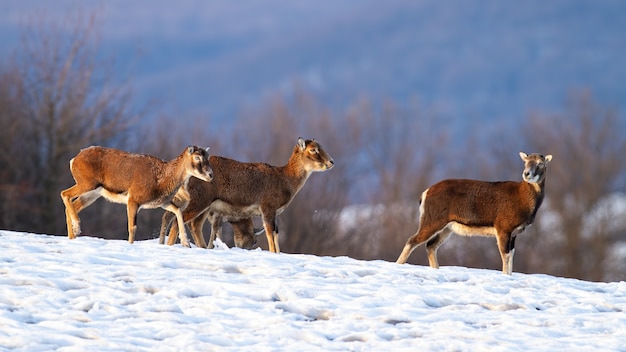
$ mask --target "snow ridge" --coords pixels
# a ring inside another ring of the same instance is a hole
[[[541,275],[513,274],[510,278],[496,271],[451,267],[438,269],[379,261],[361,261],[345,257],[323,257],[222,248],[215,250],[161,246],[154,240],[129,243],[85,237],[70,241],[66,237],[0,231],[0,350],[36,351],[49,350],[118,351],[187,350],[197,351],[284,350],[314,351],[373,350],[413,351],[417,350],[494,351],[516,350],[621,351],[626,345],[626,282],[596,283]]]

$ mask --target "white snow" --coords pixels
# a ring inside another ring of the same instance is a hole
[[[212,250],[160,245],[154,240],[133,243],[84,237],[73,240],[57,236],[0,231],[0,349],[22,351],[169,351],[174,350],[197,351],[346,351],[622,351],[626,349],[626,282],[597,283],[540,275],[515,274],[506,276],[497,271],[449,267],[438,269],[379,261],[361,261],[345,257],[321,257],[309,255],[275,254],[260,250],[248,251],[238,249]]]

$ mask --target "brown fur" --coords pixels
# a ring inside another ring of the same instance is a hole
[[[252,249],[256,243],[256,235],[262,232],[254,229],[251,218],[229,217],[219,216],[215,214],[209,214],[208,219],[216,229],[216,237],[221,240],[221,228],[222,222],[229,222],[233,228],[234,242],[236,247],[246,249]],[[172,201],[183,211],[189,203],[190,199],[190,195],[188,189],[188,182],[186,182],[179,190]],[[173,218],[172,214],[165,213],[162,218],[161,230],[159,240],[160,244],[164,244],[165,234],[169,231]],[[196,245],[203,248],[208,247],[200,231],[199,237],[195,231],[192,236]],[[173,245],[177,238],[173,235],[168,242],[168,245]]]
[[[115,149],[94,146],[81,150],[70,162],[70,169],[75,180],[75,185],[61,192],[61,197],[65,205],[68,236],[71,240],[81,233],[78,213],[102,196],[111,202],[127,204],[129,242],[133,243],[136,230],[136,216],[139,208],[163,208],[182,218],[180,210],[172,201],[181,186],[192,176],[199,178],[204,182],[212,180],[212,171],[208,161],[208,154],[206,150],[196,147],[188,147],[174,160],[167,162],[149,155],[135,154]],[[181,241],[188,246],[184,226],[181,235]]]
[[[244,163],[218,156],[211,156],[210,161],[215,173],[215,180],[210,183],[203,183],[190,180],[188,189],[191,197],[190,202],[183,212],[184,222],[189,223],[194,239],[202,237],[203,223],[210,217],[219,221],[213,221],[211,235],[208,245],[210,249],[218,230],[216,224],[225,218],[229,221],[237,221],[260,215],[262,219],[269,245],[269,251],[279,252],[278,230],[276,224],[276,218],[289,204],[305,183],[312,172],[329,170],[334,164],[332,159],[315,140],[305,140],[300,137],[286,165],[278,167],[263,163]],[[176,240],[171,229],[168,245]]]
[[[544,156],[537,154],[528,155],[519,153],[525,164],[522,182],[491,182],[453,179],[440,181],[429,188],[422,194],[420,209],[420,225],[417,233],[408,239],[397,263],[404,264],[414,249],[426,241],[430,267],[438,268],[436,252],[453,231],[463,235],[483,235],[496,237],[503,264],[503,272],[511,275],[515,237],[534,221],[535,216],[544,198],[546,165],[552,160],[552,155]]]

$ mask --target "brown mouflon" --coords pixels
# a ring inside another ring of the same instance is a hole
[[[135,154],[115,149],[95,146],[81,150],[70,162],[70,169],[76,184],[60,193],[65,206],[68,237],[73,240],[81,231],[78,213],[102,196],[113,203],[127,204],[129,242],[133,243],[136,230],[136,219],[138,210],[142,208],[162,208],[171,212],[182,221],[182,212],[172,201],[181,186],[192,176],[200,182],[205,183],[212,180],[213,173],[209,163],[207,150],[193,146],[188,147],[176,158],[167,162],[153,156],[141,154]],[[189,246],[184,226],[180,226],[179,231],[183,245]]]
[[[420,223],[417,233],[408,239],[396,263],[404,264],[414,249],[425,241],[430,267],[438,269],[437,250],[452,232],[465,236],[477,235],[492,236],[496,237],[503,265],[502,270],[504,274],[512,274],[515,238],[528,226],[532,224],[544,197],[546,170],[546,166],[552,159],[552,155],[526,154],[520,151],[520,156],[525,165],[522,182],[487,182],[483,181],[450,179],[435,184],[422,193],[420,204]]]

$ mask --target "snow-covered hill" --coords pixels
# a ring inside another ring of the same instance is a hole
[[[246,350],[265,351],[289,350],[454,351],[521,351],[590,350],[617,351],[626,349],[626,283],[594,283],[541,275],[514,274],[510,277],[494,271],[449,267],[439,269],[377,261],[360,261],[345,257],[320,257],[308,255],[274,254],[258,250],[209,250],[162,246],[154,241],[129,243],[85,237],[71,241],[64,237],[0,231],[0,349],[24,351],[73,350],[90,351]]]

